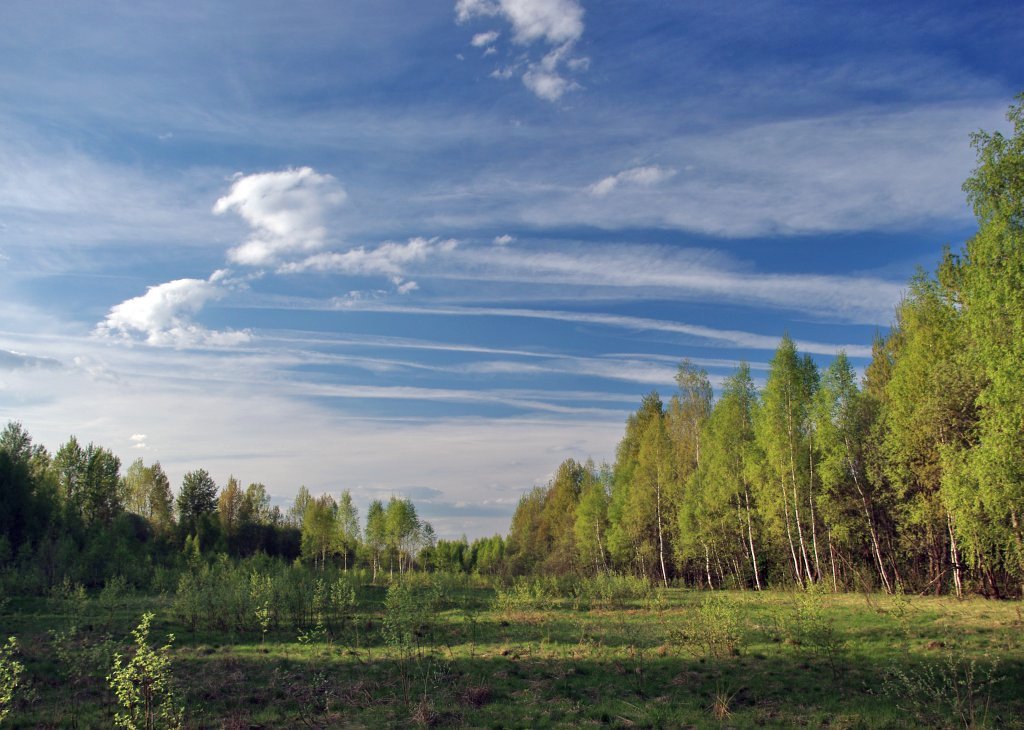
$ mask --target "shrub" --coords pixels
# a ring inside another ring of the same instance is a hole
[[[115,714],[115,725],[130,730],[148,730],[182,728],[183,708],[179,705],[173,692],[170,653],[173,635],[169,635],[167,644],[157,649],[150,647],[148,641],[149,628],[154,614],[146,613],[132,633],[135,646],[134,655],[126,662],[120,653],[115,654],[112,672],[107,678],[110,687],[116,695],[121,711]]]
[[[683,626],[670,634],[670,639],[685,648],[696,653],[717,658],[737,654],[742,638],[740,627],[739,611],[725,594],[713,593],[706,597],[698,608],[690,613]]]
[[[581,579],[574,585],[574,605],[581,609],[595,608],[600,609],[613,609],[624,608],[637,602],[648,602],[654,595],[654,590],[647,580],[635,576],[610,573],[603,573],[594,577]]]
[[[16,657],[18,649],[17,640],[13,637],[9,637],[5,645],[0,648],[0,723],[4,720],[11,710],[17,695],[17,690],[21,684],[25,666]]]

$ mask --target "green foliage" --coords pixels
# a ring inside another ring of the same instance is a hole
[[[670,639],[679,646],[696,654],[716,658],[722,658],[738,654],[742,643],[743,637],[740,627],[740,617],[738,609],[729,596],[721,592],[712,592],[706,596],[697,609],[691,609],[682,626],[675,629],[670,633]]]
[[[657,593],[649,581],[635,576],[610,573],[601,573],[595,576],[581,578],[573,584],[573,594],[574,604],[577,608],[605,610],[621,609],[648,601]]]
[[[787,628],[790,641],[802,650],[825,659],[835,677],[840,674],[842,657],[847,647],[847,642],[830,609],[828,594],[820,583],[797,593],[795,599],[792,613]]]
[[[17,698],[18,690],[22,683],[22,676],[25,671],[25,667],[16,657],[18,650],[18,644],[15,637],[9,637],[4,645],[0,649],[0,723],[4,720],[10,712]]]
[[[920,726],[939,727],[979,728],[989,726],[992,688],[1004,678],[997,674],[999,661],[986,655],[981,661],[975,656],[967,653],[959,642],[952,640],[948,643],[940,642],[941,654],[937,659],[909,667],[894,664],[886,673],[884,688],[901,710],[909,714]]]
[[[532,611],[547,611],[555,607],[559,601],[560,593],[557,580],[552,577],[529,576],[516,578],[507,588],[499,588],[495,590],[495,597],[492,605],[494,610],[511,616],[517,613]]]
[[[181,488],[176,503],[180,527],[185,535],[195,534],[200,529],[202,517],[215,514],[217,506],[217,486],[206,470],[198,469],[189,472],[184,475]]]
[[[137,628],[133,630],[134,652],[129,660],[120,653],[115,654],[113,668],[107,678],[110,687],[116,696],[120,709],[114,716],[114,724],[127,730],[149,730],[182,728],[184,709],[178,702],[174,692],[170,653],[174,638],[173,634],[168,636],[168,643],[156,649],[149,645],[149,628],[154,615],[145,612]]]

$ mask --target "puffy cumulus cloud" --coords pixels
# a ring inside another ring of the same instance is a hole
[[[543,62],[531,65],[522,77],[523,84],[538,97],[553,102],[559,100],[567,91],[580,87],[576,83],[562,76],[553,64],[547,64]]]
[[[477,17],[490,17],[501,16],[512,24],[514,41],[524,45],[542,39],[551,44],[561,44],[578,40],[583,32],[583,10],[577,0],[457,0],[455,7],[458,22],[463,23]]]
[[[498,246],[506,246],[516,240],[515,237],[509,234],[505,234],[497,236],[493,239],[493,243]]]
[[[214,213],[219,214],[234,211],[244,219],[253,229],[251,237],[241,245],[228,251],[230,261],[249,266],[262,266],[277,263],[283,258],[296,254],[307,255],[324,247],[326,236],[323,217],[328,209],[344,202],[347,196],[340,184],[332,175],[319,173],[308,166],[280,171],[237,176],[228,194],[217,200],[213,208]]]
[[[406,243],[386,242],[372,249],[361,246],[342,252],[327,252],[313,255],[301,261],[285,264],[278,269],[284,273],[296,273],[306,271],[333,272],[354,275],[385,275],[393,278],[404,276],[410,265],[423,262],[434,255],[452,252],[458,245],[458,240],[416,237],[408,240]]]
[[[607,177],[587,187],[589,194],[599,197],[605,197],[621,184],[627,184],[647,187],[659,184],[671,178],[676,174],[675,170],[654,165],[631,168]]]
[[[528,60],[522,78],[524,85],[538,97],[554,102],[569,91],[580,88],[578,83],[563,75],[563,68],[573,73],[585,71],[589,65],[589,59],[572,56],[573,47],[582,36],[584,28],[582,7],[577,0],[457,0],[455,8],[457,21],[463,23],[478,17],[501,17],[511,24],[513,42],[524,47],[539,41],[554,48],[539,60]],[[499,37],[495,31],[475,34],[471,42],[475,46],[489,46]],[[494,78],[508,78],[512,72],[509,67],[491,73]]]
[[[96,335],[132,340],[140,336],[150,345],[182,347],[199,346],[230,346],[248,341],[252,336],[246,331],[221,331],[209,330],[196,323],[192,318],[209,302],[222,298],[227,292],[226,272],[220,269],[208,279],[181,279],[149,287],[145,294],[125,301],[111,308],[106,318],[95,329]]]
[[[474,35],[471,41],[471,45],[475,47],[485,47],[490,45],[496,41],[500,35],[497,31],[487,31],[489,32],[484,32]]]
[[[571,43],[577,41],[583,33],[583,10],[577,0],[500,0],[502,14],[512,23],[515,41],[525,44],[542,39],[551,44]]]

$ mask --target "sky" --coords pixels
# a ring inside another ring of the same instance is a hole
[[[683,357],[705,368],[716,386],[745,360],[761,384],[778,339],[787,332],[824,367],[840,349],[863,369],[874,333],[885,331],[916,268],[933,269],[945,245],[958,249],[976,228],[960,187],[974,166],[971,132],[1007,129],[1004,111],[1024,86],[1024,17],[1016,3],[630,0],[316,0],[197,3],[5,0],[0,6],[0,327],[0,422],[17,421],[52,452],[71,436],[111,449],[124,463],[160,461],[176,488],[187,471],[205,467],[217,481],[263,482],[277,504],[287,507],[301,484],[315,494],[350,490],[363,515],[371,498],[409,497],[442,538],[503,533],[522,492],[548,481],[564,459],[612,461],[627,417],[652,389],[669,399]]]

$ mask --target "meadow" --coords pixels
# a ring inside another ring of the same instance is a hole
[[[24,670],[5,722],[7,727],[112,727],[123,706],[110,686],[115,653],[125,661],[136,654],[132,634],[147,611],[153,614],[145,645],[164,648],[166,688],[185,728],[467,727],[478,728],[594,727],[1024,727],[1024,622],[1019,601],[802,591],[701,591],[683,588],[658,589],[634,578],[610,576],[588,579],[527,578],[493,584],[469,575],[409,574],[373,584],[368,573],[285,568],[276,571],[226,564],[177,582],[160,593],[138,594],[116,579],[92,594],[68,582],[46,597],[7,599],[0,611],[0,638],[16,636]],[[153,728],[175,725],[153,712]],[[148,726],[135,707],[137,727]]]

